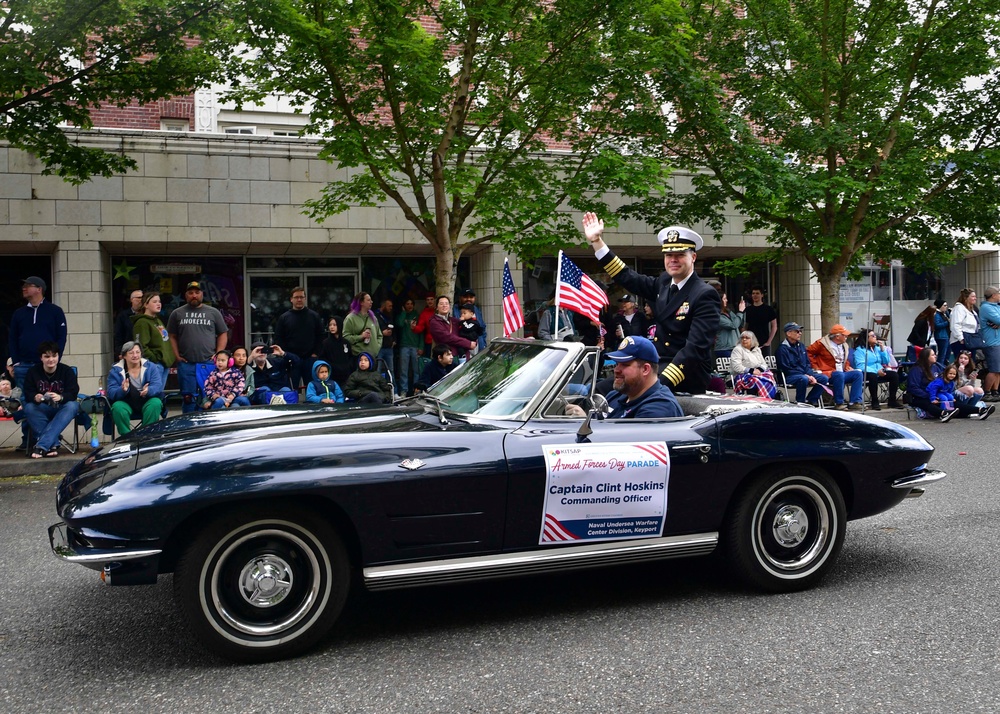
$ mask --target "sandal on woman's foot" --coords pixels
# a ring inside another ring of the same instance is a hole
[[[42,458],[46,454],[40,447],[36,447],[31,451],[30,457],[34,459]]]
[[[45,457],[57,457],[58,455],[58,451],[56,447],[54,447],[44,454]]]

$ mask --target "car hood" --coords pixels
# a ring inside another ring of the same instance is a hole
[[[109,452],[127,446],[130,451],[143,453],[152,450],[178,450],[201,449],[249,439],[267,439],[283,436],[310,433],[360,433],[421,430],[427,428],[433,429],[438,422],[436,414],[425,419],[414,419],[427,414],[420,405],[373,407],[335,405],[320,407],[301,405],[276,405],[243,409],[215,410],[177,416],[137,430],[117,440],[104,450]]]

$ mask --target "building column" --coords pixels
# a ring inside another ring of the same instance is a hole
[[[811,267],[803,255],[786,255],[780,265],[776,266],[776,277],[780,299],[778,309],[778,333],[775,338],[779,343],[785,339],[782,329],[784,324],[790,321],[798,322],[803,328],[802,342],[808,344],[824,334],[824,329],[830,328],[820,324],[821,293],[819,283],[815,278]]]
[[[108,269],[108,257],[97,240],[59,241],[54,258],[54,285],[51,294],[53,302],[64,310],[66,315],[69,335],[64,360],[68,365],[76,367],[81,391],[87,395],[97,392],[99,379],[105,376],[111,365],[112,333],[110,294],[110,277]]]

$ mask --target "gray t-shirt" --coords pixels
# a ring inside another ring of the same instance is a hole
[[[227,332],[228,328],[220,311],[213,307],[203,304],[197,308],[193,308],[186,304],[176,309],[170,314],[167,327],[168,333],[176,336],[181,357],[190,362],[208,362],[214,357],[217,336]]]

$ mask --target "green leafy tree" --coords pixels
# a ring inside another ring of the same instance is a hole
[[[732,205],[748,217],[747,229],[771,229],[772,250],[755,257],[773,260],[791,252],[805,255],[822,287],[822,324],[831,325],[839,319],[839,280],[844,271],[855,271],[862,256],[903,259],[908,266],[925,270],[950,262],[976,238],[995,238],[1000,200],[1000,158],[996,146],[1000,111],[997,6],[993,0],[759,0],[720,1],[689,6],[689,20],[693,29],[690,66],[665,65],[649,79],[657,84],[663,103],[629,117],[632,131],[652,137],[667,158],[695,174],[695,192],[638,202],[625,212],[652,220],[708,220],[718,230],[721,206]],[[681,73],[690,73],[690,81],[678,82]],[[740,259],[727,267],[746,267]]]
[[[71,141],[59,127],[69,125],[85,129],[92,127],[91,111],[105,102],[123,106],[135,100],[141,104],[189,92],[219,64],[199,44],[189,41],[190,37],[210,38],[219,19],[222,0],[7,0],[0,5],[0,138],[39,157],[48,173],[53,172],[77,184],[95,175],[108,176],[135,168],[135,162],[127,156],[80,145]]]
[[[435,251],[437,292],[451,294],[459,256],[471,246],[490,239],[527,259],[582,238],[567,209],[601,209],[600,195],[614,189],[635,197],[665,183],[661,162],[634,153],[634,139],[620,131],[620,120],[651,88],[642,80],[652,61],[679,52],[683,16],[674,0],[431,0],[274,0],[264,3],[247,0],[235,11],[243,52],[234,57],[231,98],[241,104],[258,101],[271,92],[288,96],[310,119],[304,132],[322,138],[322,157],[350,170],[350,178],[328,184],[320,197],[306,208],[319,220],[358,205],[393,202]],[[657,40],[656,53],[650,51],[635,19],[652,15],[677,28]]]

